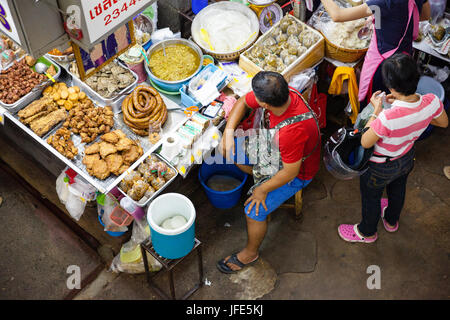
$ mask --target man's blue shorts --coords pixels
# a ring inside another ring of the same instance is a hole
[[[266,206],[268,210],[265,210],[261,203],[260,206],[258,215],[256,215],[256,206],[253,207],[250,213],[247,213],[250,203],[245,208],[245,214],[250,218],[257,221],[265,221],[268,215],[274,211],[279,207],[285,202],[292,197],[299,191],[307,186],[312,180],[302,180],[297,177],[280,188],[279,188],[268,193],[265,202]],[[245,153],[245,150],[243,144],[244,138],[235,138],[235,149],[234,162],[239,164],[250,165],[250,162],[248,158]]]

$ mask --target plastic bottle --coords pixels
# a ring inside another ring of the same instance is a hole
[[[197,14],[204,8],[208,5],[208,0],[191,0],[191,4],[193,13],[196,14]]]
[[[429,0],[431,12],[430,19],[431,19],[431,23],[434,24],[438,23],[443,16],[445,11],[446,7],[447,0]]]

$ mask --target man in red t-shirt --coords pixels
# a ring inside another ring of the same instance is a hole
[[[267,230],[267,215],[274,211],[283,203],[304,187],[309,184],[319,169],[320,159],[320,135],[318,126],[310,111],[303,100],[295,90],[289,88],[287,83],[281,74],[274,72],[260,72],[252,80],[252,91],[237,101],[229,115],[220,148],[223,155],[228,159],[234,159],[235,164],[243,171],[249,174],[255,173],[255,168],[251,166],[247,157],[242,155],[242,143],[235,139],[235,132],[245,115],[247,108],[255,109],[264,108],[268,116],[268,127],[272,129],[276,126],[281,127],[275,135],[275,139],[281,159],[282,167],[267,179],[254,187],[252,194],[245,203],[245,211],[247,223],[248,239],[247,246],[238,253],[227,257],[216,264],[219,270],[225,273],[233,273],[258,259],[259,248]],[[235,159],[245,159],[245,163],[240,163]],[[307,113],[309,117],[301,117]]]

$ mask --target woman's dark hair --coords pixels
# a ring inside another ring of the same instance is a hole
[[[283,105],[288,101],[289,95],[289,89],[288,84],[284,78],[280,73],[267,71],[262,71],[257,73],[252,80],[252,85],[253,91],[256,97],[261,101],[270,105],[274,107],[279,107]]]
[[[416,61],[411,56],[401,53],[403,54],[396,54],[385,60],[382,65],[382,75],[385,86],[389,89],[393,89],[403,95],[411,95],[416,93],[417,87],[420,77]]]

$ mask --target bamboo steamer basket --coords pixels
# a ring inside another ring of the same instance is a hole
[[[228,61],[237,60],[242,52],[243,52],[250,48],[258,38],[259,34],[259,21],[254,11],[250,9],[246,6],[240,3],[228,1],[223,1],[209,5],[198,13],[195,17],[192,23],[191,30],[192,38],[197,45],[201,48],[204,53],[213,57],[221,61]],[[218,52],[210,50],[209,46],[202,41],[200,34],[200,29],[202,20],[212,9],[229,10],[239,11],[247,16],[251,23],[252,31],[252,35],[244,47],[238,50],[229,52]]]
[[[319,30],[323,37],[325,41],[325,56],[332,59],[342,62],[347,63],[356,62],[366,54],[368,48],[362,49],[351,49],[340,47],[336,45],[329,41],[325,35]]]
[[[324,38],[322,34],[310,26],[304,23],[292,15],[291,18],[304,27],[316,34],[319,40],[306,51],[303,55],[299,57],[282,72],[281,73],[288,83],[290,81],[291,77],[308,68],[312,67],[322,60],[324,56],[325,46]],[[243,54],[241,54],[239,60],[239,66],[250,75],[253,76],[259,72],[264,70],[249,59]],[[254,45],[247,49],[245,52],[252,51],[253,47],[263,42],[270,36],[273,29],[279,25],[282,21],[279,21],[269,30],[254,43]]]

